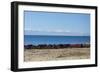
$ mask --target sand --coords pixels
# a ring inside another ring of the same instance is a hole
[[[24,52],[24,60],[25,62],[34,61],[43,61],[58,60],[67,60],[82,59],[89,59],[90,57],[90,48],[65,48],[63,49],[25,49]]]

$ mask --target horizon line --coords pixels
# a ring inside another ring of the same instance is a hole
[[[31,34],[30,35],[37,36],[91,36],[89,35],[35,35]],[[28,35],[30,34],[24,34],[24,35]]]

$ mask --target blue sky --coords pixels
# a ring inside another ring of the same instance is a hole
[[[60,13],[56,12],[58,13],[50,12],[36,12],[28,11],[24,11],[24,27],[25,35],[58,35],[73,36],[86,36],[90,35],[90,14],[74,13]]]

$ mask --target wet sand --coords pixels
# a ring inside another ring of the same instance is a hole
[[[64,48],[62,49],[25,49],[24,52],[24,60],[25,62],[34,61],[43,61],[58,60],[67,60],[82,59],[89,59],[90,57],[90,48]]]

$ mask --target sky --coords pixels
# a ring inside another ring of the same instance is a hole
[[[28,11],[24,11],[24,29],[25,35],[58,35],[73,36],[89,36],[90,34],[90,14],[76,13],[69,13],[53,12],[40,12]]]

